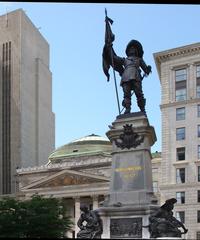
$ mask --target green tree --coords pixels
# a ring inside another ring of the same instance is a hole
[[[29,200],[23,201],[19,201],[13,198],[7,198],[0,200],[0,237],[17,237],[40,238],[61,238],[65,237],[66,231],[70,230],[72,226],[72,223],[70,219],[66,214],[66,208],[61,200],[53,198],[43,198],[39,195],[35,195]]]
[[[18,210],[19,208],[18,201],[17,201],[13,198],[6,197],[0,201],[0,237],[18,237],[20,234],[18,226],[19,223],[18,218]]]

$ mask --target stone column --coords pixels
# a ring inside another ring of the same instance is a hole
[[[98,209],[99,205],[98,207],[98,195],[94,195],[92,196],[93,202],[93,210],[94,210]]]
[[[79,232],[80,229],[78,228],[77,223],[79,219],[81,213],[80,212],[80,197],[75,197],[77,198],[73,198],[75,199],[75,204],[74,202],[75,206],[75,224],[74,222],[75,226],[75,237],[76,237],[78,232]]]

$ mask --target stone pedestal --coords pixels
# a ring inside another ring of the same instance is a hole
[[[149,224],[148,220],[150,213],[158,208],[156,199],[153,193],[151,157],[150,147],[155,143],[156,139],[154,128],[150,126],[147,117],[141,112],[118,116],[106,134],[112,143],[113,148],[112,155],[112,166],[111,179],[108,198],[104,202],[99,211],[103,221],[104,227],[102,238],[149,238],[149,233],[148,228],[143,227]]]

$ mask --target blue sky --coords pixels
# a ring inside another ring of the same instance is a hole
[[[147,100],[146,108],[150,124],[154,126],[158,140],[152,148],[152,152],[157,151],[161,151],[161,114],[160,110],[161,96],[161,88],[153,56],[153,53],[190,44],[195,43],[200,41],[200,5],[168,4],[123,4],[93,3],[52,3],[0,2],[0,14],[22,8],[34,24],[39,30],[48,42],[50,46],[50,69],[52,73],[53,81],[53,109],[56,119],[56,127],[55,131],[56,141],[56,148],[73,140],[93,133],[103,136],[108,131],[108,127],[116,118],[118,114],[118,110],[114,86],[112,71],[110,71],[111,79],[108,83],[102,69],[102,50],[104,43],[105,24],[104,19],[104,9],[107,8],[108,16],[114,20],[112,27],[113,33],[115,34],[114,49],[119,56],[125,56],[125,49],[128,42],[132,39],[137,39],[142,43],[144,50],[144,59],[146,63],[152,66],[152,71],[151,75],[143,80],[143,89],[145,97]],[[122,100],[122,89],[119,84],[121,79],[117,73],[117,79],[120,104]],[[135,101],[135,97],[133,97],[133,111],[139,111]]]

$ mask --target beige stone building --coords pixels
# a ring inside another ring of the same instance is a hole
[[[154,55],[155,60],[161,84],[162,94],[161,106],[162,120],[162,154],[160,187],[161,197],[161,201],[167,198],[175,197],[178,201],[174,208],[175,216],[183,221],[189,230],[185,237],[188,239],[200,239],[200,43],[193,44],[156,53]]]
[[[55,138],[54,133],[55,129],[54,124],[54,115],[52,112],[52,80],[51,73],[49,69],[49,46],[47,42],[30,20],[26,15],[23,10],[19,9],[1,16],[0,17],[0,100],[0,144],[0,173],[0,194],[6,194],[15,193],[16,189],[16,181],[15,176],[17,168],[33,166],[38,166],[46,163],[49,154],[54,148],[54,144]]]

